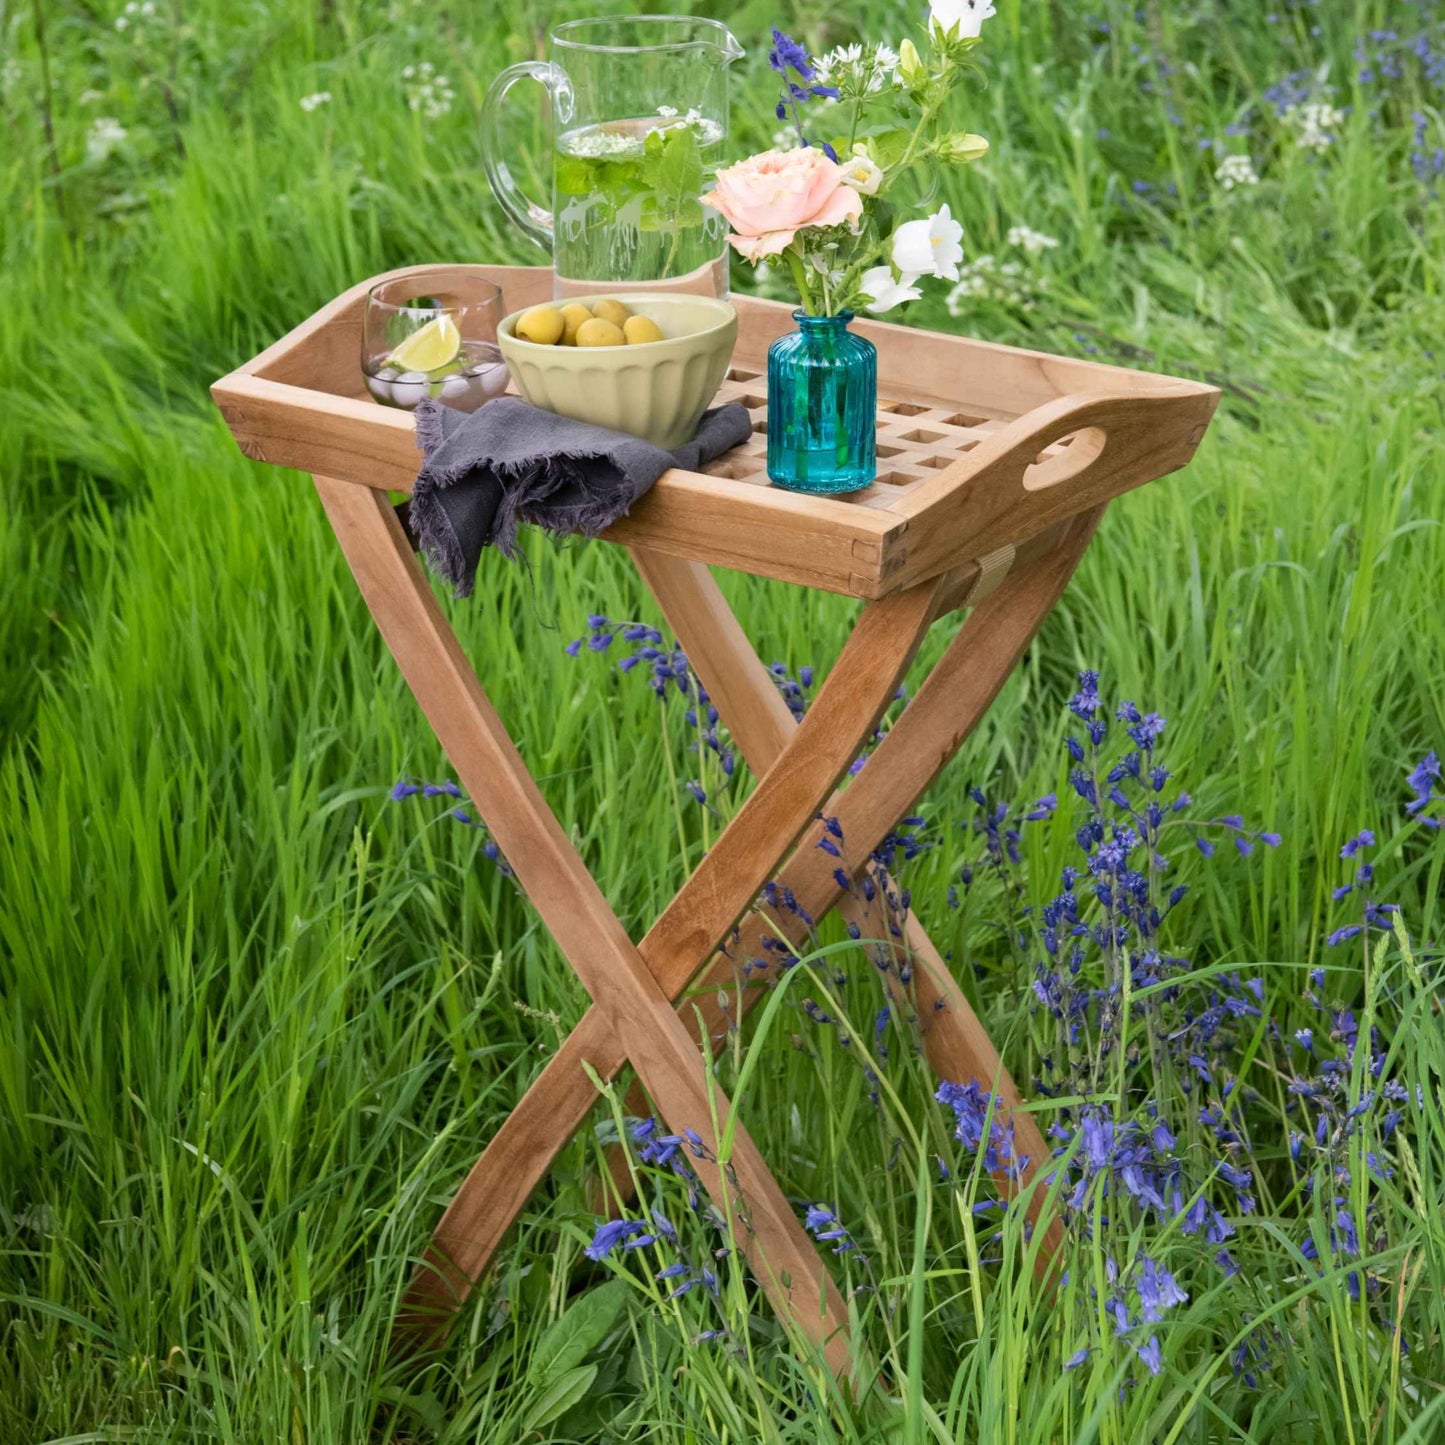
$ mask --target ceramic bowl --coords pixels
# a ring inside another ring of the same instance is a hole
[[[546,346],[520,339],[514,332],[522,311],[507,315],[498,326],[498,344],[520,392],[533,405],[563,415],[639,436],[669,450],[691,440],[699,419],[714,399],[730,362],[737,331],[737,314],[730,304],[713,298],[679,294],[628,294],[616,296],[631,312],[654,320],[665,337],[659,342],[613,347]],[[590,306],[609,297],[602,293],[567,298]]]

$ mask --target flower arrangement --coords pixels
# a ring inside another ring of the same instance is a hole
[[[943,119],[948,101],[969,70],[983,21],[995,12],[987,0],[933,0],[924,53],[907,38],[899,46],[849,44],[814,59],[797,41],[774,28],[769,63],[783,83],[775,114],[790,127],[782,143],[718,172],[715,189],[702,199],[721,213],[731,226],[730,244],[747,262],[787,268],[806,314],[831,317],[859,306],[879,314],[921,296],[917,283],[927,277],[958,280],[962,229],[945,204],[926,218],[902,219],[893,192],[900,179],[918,165],[959,166],[978,160],[989,147],[983,136],[949,129]]]

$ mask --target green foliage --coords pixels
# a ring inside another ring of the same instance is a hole
[[[1123,1356],[1060,1371],[1097,1312],[1088,1265],[1046,1299],[1019,1265],[1025,1246],[895,1150],[900,1127],[937,1128],[924,1076],[899,1065],[897,1110],[875,1112],[852,1054],[780,1013],[750,1073],[742,1118],[797,1200],[827,1199],[866,1243],[881,1291],[851,1297],[866,1329],[885,1342],[898,1407],[852,1408],[796,1361],[738,1267],[729,1280],[746,1361],[693,1339],[706,1317],[664,1312],[639,1279],[617,1290],[583,1255],[597,1147],[586,1137],[565,1150],[438,1366],[412,1380],[387,1360],[388,1329],[402,1284],[450,1191],[586,1002],[515,889],[479,857],[476,834],[385,792],[399,775],[444,776],[446,764],[375,636],[304,478],[244,461],[209,405],[205,386],[364,275],[441,256],[540,262],[484,194],[474,114],[492,72],[537,50],[533,7],[196,0],[116,30],[119,4],[0,7],[0,17],[0,1140],[0,1441],[269,1442],[756,1441],[1432,1442],[1445,1411],[1445,1126],[1437,1098],[1445,1064],[1438,999],[1391,943],[1376,975],[1402,1076],[1435,1100],[1387,1191],[1390,1252],[1373,1263],[1421,1323],[1404,1362],[1362,1318],[1339,1271],[1271,1270],[1274,1198],[1236,1241],[1247,1280],[1202,1291],[1177,1313],[1164,1376],[1122,1396]],[[1298,979],[1350,905],[1332,901],[1341,841],[1363,825],[1380,834],[1380,869],[1417,939],[1441,937],[1442,862],[1398,829],[1403,769],[1445,738],[1445,465],[1441,461],[1442,205],[1411,171],[1415,110],[1439,145],[1439,98],[1415,66],[1385,94],[1355,80],[1354,45],[1387,18],[1381,5],[1242,7],[1105,3],[1110,43],[1070,9],[1002,2],[977,53],[989,82],[950,123],[989,135],[989,156],[935,186],[966,226],[965,255],[1019,266],[910,319],[1021,345],[1217,379],[1220,415],[1191,468],[1114,505],[1076,582],[953,770],[921,807],[958,817],[968,781],[1017,799],[1059,790],[1058,715],[1080,664],[1171,718],[1170,746],[1202,808],[1274,824],[1286,843],[1251,871],[1202,873],[1172,941],[1203,964],[1251,966],[1285,1037],[1304,1022]],[[561,655],[590,610],[657,621],[617,550],[528,539],[529,574],[488,557],[475,603],[446,604],[499,709],[633,937],[645,931],[719,824],[659,783],[659,767],[697,768],[681,721],[603,657]],[[1037,1064],[1023,1023],[1027,985],[983,916],[948,911],[949,849],[919,861],[914,900],[1021,1079]],[[763,149],[772,129],[763,27],[773,19],[819,48],[902,35],[911,7],[854,3],[796,16],[759,12],[734,107],[734,154]],[[724,586],[767,657],[826,666],[852,621],[846,603],[737,576]],[[1288,72],[1323,68],[1350,116],[1330,150],[1314,155],[1261,96]],[[1247,1315],[1283,1332],[1272,1375],[1250,1391],[1230,1366]],[[403,66],[444,56],[458,99],[441,119],[411,111]],[[544,127],[519,109],[514,160],[540,195],[554,155]],[[1222,192],[1203,142],[1252,155],[1259,186]],[[858,984],[838,1004],[866,1039],[877,994]],[[1040,837],[1029,865],[1045,878],[1064,860]],[[1020,225],[1060,241],[1035,253],[1008,238]],[[1282,1082],[1261,1067],[1253,1086],[1283,1106]]]
[[[619,1282],[596,1287],[575,1302],[540,1338],[528,1366],[543,1385],[550,1385],[573,1372],[577,1366],[609,1333],[623,1308],[626,1290]]]

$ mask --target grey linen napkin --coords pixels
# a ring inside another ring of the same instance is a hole
[[[745,408],[733,403],[705,412],[693,440],[670,453],[639,438],[544,411],[516,397],[500,397],[468,415],[427,399],[416,408],[417,435],[424,459],[410,503],[408,522],[422,552],[461,597],[471,593],[482,549],[491,542],[507,557],[514,557],[518,522],[526,521],[556,534],[595,535],[623,515],[670,466],[693,470],[748,438],[751,421]]]

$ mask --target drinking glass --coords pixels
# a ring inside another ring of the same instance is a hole
[[[448,266],[410,272],[378,283],[369,292],[363,326],[361,365],[370,395],[382,404],[410,411],[428,397],[459,411],[470,412],[505,391],[509,374],[496,343],[497,325],[506,313],[501,289],[482,275],[480,267]]]

